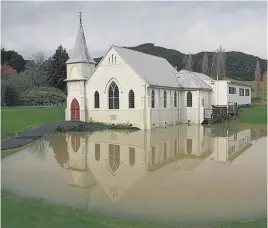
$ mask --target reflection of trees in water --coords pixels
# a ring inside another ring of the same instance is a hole
[[[30,153],[40,160],[44,160],[46,156],[45,140],[44,139],[40,139],[38,140],[37,140],[29,146]]]
[[[69,159],[69,156],[67,148],[66,135],[64,134],[59,134],[54,136],[49,137],[48,142],[49,140],[49,147],[53,149],[54,154],[54,158],[56,159],[58,164],[63,168],[65,163],[66,165]]]

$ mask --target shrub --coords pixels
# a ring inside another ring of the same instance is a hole
[[[233,118],[232,116],[226,113],[220,113],[218,114],[213,116],[213,118],[211,123],[214,124],[222,123],[231,121]]]
[[[65,102],[66,98],[66,95],[60,90],[56,88],[50,87],[34,87],[27,90],[21,94],[21,99],[25,105],[45,105],[56,104]]]

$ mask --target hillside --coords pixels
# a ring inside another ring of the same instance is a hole
[[[262,75],[267,68],[267,60],[251,55],[240,52],[226,52],[226,68],[227,76],[233,79],[240,80],[245,80],[247,81],[254,80],[254,74],[256,65],[256,61],[259,60]],[[173,49],[167,49],[163,47],[156,46],[151,43],[147,43],[134,47],[127,47],[127,48],[149,54],[157,56],[162,57],[168,60],[171,65],[176,66],[178,70],[183,69],[183,61],[185,54]],[[193,70],[197,72],[201,72],[201,68],[203,56],[204,56],[204,52],[200,52],[192,55],[193,59]],[[208,52],[209,67],[211,65],[213,52]],[[98,63],[102,57],[94,59]]]

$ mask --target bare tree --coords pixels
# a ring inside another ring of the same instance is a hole
[[[217,76],[219,72],[218,73],[219,66],[218,68],[218,63],[217,52],[214,52],[213,54],[211,68],[210,73],[211,71],[211,76],[213,79],[217,79]]]
[[[224,48],[223,50],[221,46],[213,53],[213,55],[211,69],[211,77],[214,79],[221,79],[225,77],[226,77],[226,54]]]
[[[192,57],[190,53],[189,55],[185,57],[184,61],[185,67],[186,70],[191,71],[192,71],[192,64],[193,66]]]
[[[255,87],[256,97],[259,98],[260,98],[260,87],[261,75],[259,61],[257,60],[255,71]]]
[[[34,86],[40,86],[46,84],[46,83],[48,79],[48,73],[46,65],[47,65],[47,61],[46,61],[44,53],[40,52],[32,56],[33,61],[28,61],[27,65],[26,63],[25,79],[27,83],[27,84],[31,84]]]
[[[208,70],[208,57],[206,52],[205,51],[202,63],[202,73],[207,75],[209,73]]]
[[[225,77],[226,77],[226,53],[224,49],[220,46],[217,51],[218,65],[218,73],[219,79],[221,79]]]

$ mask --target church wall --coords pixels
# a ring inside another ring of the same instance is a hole
[[[143,129],[144,125],[143,120],[145,119],[144,106],[144,96],[146,87],[145,83],[120,57],[116,52],[112,49],[104,58],[98,68],[94,73],[92,77],[87,81],[86,86],[86,96],[87,116],[86,120],[89,121],[92,117],[92,120],[115,124],[120,123],[129,123],[136,127]],[[109,109],[108,96],[108,92],[109,86],[112,81],[116,83],[119,89],[119,109]],[[135,108],[129,108],[129,92],[131,89],[134,91],[135,97]],[[100,108],[94,108],[94,95],[95,91],[99,91]],[[110,64],[108,58],[113,54],[114,59],[116,56],[116,63]]]
[[[178,123],[179,121],[179,96],[178,98],[179,90],[169,89],[150,88],[149,92],[150,92],[149,102],[148,103],[148,107],[150,110],[151,128],[156,127],[160,127]],[[153,89],[155,92],[155,108],[151,108],[151,93]],[[164,107],[164,91],[166,91],[167,97],[167,105],[165,109]],[[174,107],[174,94],[175,90],[177,93],[177,107]]]
[[[188,123],[188,120],[190,120],[190,123],[198,124],[202,123],[203,119],[203,107],[201,107],[202,101],[201,92],[198,90],[190,91],[192,94],[192,107],[187,107],[187,96],[188,90],[186,91],[180,91],[180,111],[179,109],[180,115],[180,122],[183,123]]]
[[[66,101],[65,118],[67,120],[71,120],[71,104],[73,100],[73,99],[77,99],[78,103],[79,101],[80,111],[80,120],[85,121],[85,100],[84,91],[85,87],[84,85],[84,81],[70,81],[72,82],[67,82],[67,87],[68,93]]]

